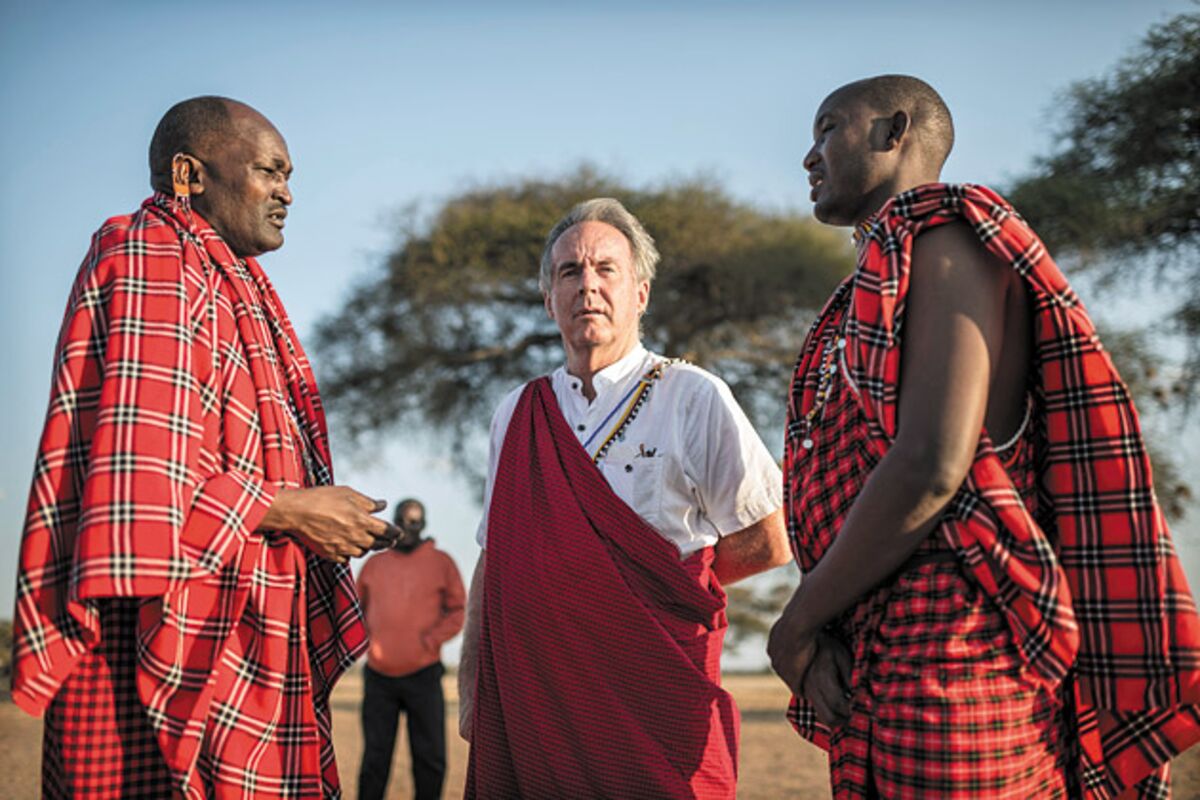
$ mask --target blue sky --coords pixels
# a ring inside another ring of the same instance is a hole
[[[736,197],[770,208],[809,209],[801,159],[809,144],[812,113],[827,92],[850,80],[887,71],[921,75],[942,92],[955,116],[958,140],[943,177],[1003,185],[1051,147],[1057,93],[1074,81],[1102,75],[1154,23],[1198,6],[1190,1],[957,3],[950,14],[912,3],[618,2],[576,8],[564,3],[439,4],[436,9],[397,3],[22,3],[0,0],[0,326],[3,384],[0,401],[0,563],[12,576],[31,467],[48,391],[50,358],[67,291],[92,232],[107,216],[130,211],[147,195],[146,149],[154,124],[172,102],[198,94],[225,94],[251,103],[274,121],[287,138],[296,168],[285,247],[263,259],[303,338],[397,240],[392,222],[406,206],[428,209],[465,187],[515,177],[562,174],[585,160],[636,184],[702,173],[720,179]],[[430,530],[468,572],[474,559],[475,491],[452,474],[438,444],[412,430],[356,454],[340,448],[333,432],[339,480],[381,497],[420,496],[429,504]],[[12,608],[12,580],[0,574],[0,617]],[[1198,539],[1191,526],[1179,538]]]

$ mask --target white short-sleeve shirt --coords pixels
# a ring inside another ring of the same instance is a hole
[[[668,366],[620,440],[613,442],[598,466],[614,492],[685,556],[764,519],[783,505],[781,471],[724,382],[699,367],[678,363]],[[629,354],[592,377],[596,396],[590,404],[582,392],[582,382],[561,367],[550,378],[562,414],[590,455],[596,452],[621,415],[622,401],[661,358],[638,345]],[[491,424],[489,463],[483,515],[475,538],[486,549],[487,525],[494,480],[509,422],[525,386],[510,392],[498,406]]]

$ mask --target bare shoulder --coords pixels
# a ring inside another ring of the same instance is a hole
[[[921,234],[914,240],[912,254],[913,280],[918,283],[934,280],[965,288],[976,284],[996,289],[1015,277],[1000,259],[989,253],[968,222],[956,220],[933,228]]]

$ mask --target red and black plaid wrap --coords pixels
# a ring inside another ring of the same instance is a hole
[[[933,535],[957,552],[964,568],[1003,613],[1030,678],[1054,692],[1069,676],[1080,739],[1080,784],[1089,797],[1111,797],[1200,738],[1200,620],[1154,495],[1150,467],[1135,409],[1084,308],[1038,238],[1007,202],[985,186],[930,184],[893,197],[863,228],[856,272],[840,288],[810,332],[793,381],[785,455],[785,488],[792,543],[802,567],[810,570],[840,528],[853,497],[839,499],[839,487],[800,485],[793,480],[802,453],[802,418],[813,403],[820,337],[830,335],[830,317],[844,314],[845,355],[842,370],[852,379],[860,423],[849,430],[855,440],[829,449],[823,473],[861,474],[886,454],[896,434],[902,328],[914,239],[926,230],[955,220],[969,224],[987,250],[1022,275],[1034,305],[1035,356],[1030,382],[1037,412],[1033,421],[1045,451],[1038,466],[1037,520],[1031,515],[985,433],[970,472]]]
[[[238,788],[259,796],[318,797],[340,795],[330,735],[328,696],[336,679],[365,648],[365,633],[349,569],[320,559],[287,536],[254,532],[277,491],[332,482],[325,422],[312,371],[274,289],[254,259],[241,262],[198,214],[158,193],[132,215],[112,218],[96,233],[70,296],[56,351],[49,410],[38,453],[21,547],[14,631],[13,699],[30,714],[41,715],[101,635],[100,609],[109,598],[136,599],[137,695],[119,698],[143,705],[178,792],[191,798]]]

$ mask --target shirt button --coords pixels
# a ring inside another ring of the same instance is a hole
[[[803,440],[802,445],[804,449],[809,450],[813,448],[814,444],[813,440],[811,438],[807,438]]]
[[[578,425],[577,426],[577,430],[581,432],[585,431],[586,427],[584,424],[580,424]]]
[[[837,340],[837,346],[839,349],[843,349],[847,346],[846,338],[842,337]]]
[[[579,384],[577,383],[572,383],[572,385],[571,385],[573,390],[578,390],[579,386]]]
[[[624,470],[628,473],[632,472],[634,467],[630,464],[626,464]]]

